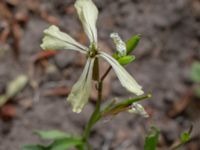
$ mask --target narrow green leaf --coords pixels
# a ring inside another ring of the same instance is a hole
[[[51,130],[47,131],[36,131],[33,133],[44,139],[56,140],[59,139],[67,138],[72,137],[70,135],[57,130]]]
[[[135,97],[135,98],[128,99],[124,100],[121,102],[117,103],[113,103],[113,105],[109,107],[104,107],[107,109],[103,109],[101,113],[102,116],[113,115],[119,114],[118,113],[123,111],[131,105],[136,102],[144,100],[152,97],[151,94],[147,94],[147,95]]]
[[[27,145],[23,146],[21,150],[50,150],[45,147],[41,145]]]
[[[112,105],[113,107],[116,102],[116,100],[114,99],[112,100],[107,102],[102,110],[104,111],[102,112],[105,112],[111,109],[109,108],[112,108]]]
[[[190,139],[190,134],[187,132],[183,132],[181,135],[181,142],[184,143],[188,142]]]
[[[131,105],[133,103],[141,101],[152,97],[152,95],[151,94],[147,94],[147,95],[135,97],[136,98],[132,98],[124,100],[121,102],[117,103],[113,105],[112,109],[122,108],[123,107],[127,107]]]
[[[198,82],[199,84],[200,80],[200,62],[195,62],[192,64],[191,77],[194,82]]]
[[[8,97],[5,95],[0,95],[0,108],[2,106],[8,101]]]
[[[145,141],[144,150],[156,150],[156,148],[158,141],[160,132],[158,128],[154,127],[151,127],[151,129],[148,135],[146,136]]]
[[[140,36],[138,35],[136,35],[132,37],[126,42],[127,54],[130,54],[137,46],[140,40]]]
[[[69,148],[75,147],[83,144],[81,139],[73,138],[67,138],[63,139],[57,140],[50,145],[50,149],[48,150],[67,150]]]
[[[200,86],[196,87],[195,92],[197,97],[198,96],[200,99],[200,87],[198,87]]]
[[[124,56],[118,59],[118,62],[122,65],[126,65],[130,63],[135,60],[135,56],[129,55],[125,56]]]

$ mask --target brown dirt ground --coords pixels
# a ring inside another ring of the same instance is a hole
[[[165,149],[177,139],[182,131],[187,130],[190,124],[199,118],[199,111],[200,107],[193,107],[200,102],[195,102],[193,96],[190,96],[187,105],[180,106],[184,108],[180,112],[173,107],[175,105],[181,105],[192,88],[192,83],[189,76],[191,63],[196,59],[200,58],[200,0],[139,0],[95,0],[100,12],[98,23],[99,42],[100,40],[102,47],[113,47],[112,41],[109,37],[110,32],[119,32],[124,39],[128,39],[135,34],[141,34],[142,39],[134,54],[138,60],[126,67],[144,88],[146,92],[151,92],[154,97],[150,100],[143,102],[144,106],[151,115],[150,119],[146,119],[126,113],[121,114],[114,118],[107,118],[99,123],[92,134],[91,142],[97,150],[141,150],[144,143],[144,138],[150,125],[154,124],[160,128],[161,132],[160,144],[160,149]],[[33,90],[30,85],[9,103],[16,109],[16,114],[12,119],[6,120],[0,119],[0,150],[19,150],[22,145],[30,143],[44,142],[31,133],[36,129],[57,129],[72,133],[81,133],[82,129],[93,109],[93,104],[88,104],[81,114],[73,114],[65,96],[44,96],[45,91],[51,88],[61,86],[70,87],[78,78],[83,67],[83,63],[77,59],[85,60],[74,52],[64,51],[36,66],[35,65],[34,79],[40,83],[37,90]],[[29,19],[22,27],[22,36],[20,42],[20,57],[19,62],[15,61],[11,46],[12,38],[8,40],[7,44],[1,45],[0,50],[7,49],[0,58],[0,93],[3,93],[7,83],[18,75],[23,73],[27,74],[30,68],[30,58],[35,54],[41,51],[40,46],[42,35],[42,31],[50,25],[49,20],[39,14],[37,9],[32,8],[34,1],[29,0],[31,5],[26,6],[23,2],[15,5],[8,5],[12,13],[19,12],[25,12]],[[80,41],[85,42],[85,38],[75,12],[72,6],[73,0],[62,0],[52,1],[42,0],[37,6],[37,1],[35,1],[37,7],[51,16],[55,16],[59,20],[58,25],[65,31]],[[112,80],[106,90],[111,90],[106,99],[117,97],[120,99],[131,96],[123,88],[115,77],[108,80]],[[200,150],[199,140],[197,137],[186,145],[182,150]]]

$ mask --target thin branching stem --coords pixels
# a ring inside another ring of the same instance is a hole
[[[110,65],[109,67],[101,78],[102,83],[103,82],[107,75],[108,75],[112,68]]]

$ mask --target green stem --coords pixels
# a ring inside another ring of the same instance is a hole
[[[111,69],[111,67],[108,68],[108,69],[101,78],[100,80],[99,78],[98,85],[98,89],[97,87],[98,92],[98,96],[94,112],[92,114],[85,128],[83,135],[83,140],[86,145],[87,145],[87,149],[90,149],[88,150],[92,149],[88,141],[88,137],[89,138],[92,127],[95,125],[98,120],[100,120],[101,116],[100,108],[101,106],[102,95],[103,81],[110,71]],[[98,69],[96,72],[100,73],[99,72],[99,66]]]
[[[100,80],[98,83],[98,97],[94,112],[93,113],[90,118],[88,123],[87,123],[86,127],[84,131],[83,138],[84,141],[87,142],[92,128],[97,121],[101,118],[100,112],[100,108],[102,95],[102,83]]]

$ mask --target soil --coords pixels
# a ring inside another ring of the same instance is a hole
[[[142,103],[151,116],[147,119],[128,113],[124,113],[112,118],[107,118],[96,125],[92,133],[91,142],[95,147],[96,150],[139,150],[143,149],[145,136],[151,125],[156,125],[161,131],[160,141],[158,149],[168,149],[169,146],[178,140],[181,132],[188,130],[188,129],[193,122],[198,129],[199,125],[199,100],[193,96],[193,84],[190,78],[190,70],[192,62],[200,58],[200,0],[140,0],[95,0],[100,12],[98,23],[98,31],[99,41],[102,47],[111,52],[110,48],[115,48],[109,36],[111,32],[118,32],[124,39],[128,39],[133,35],[140,34],[142,38],[137,49],[132,53],[138,58],[135,62],[127,66],[127,69],[144,88],[146,93],[152,93],[153,97],[149,100],[142,102]],[[76,81],[80,75],[84,64],[84,58],[75,52],[67,51],[62,51],[55,56],[41,62],[34,66],[34,70],[33,79],[38,83],[38,87],[34,89],[29,85],[6,105],[10,105],[16,112],[12,118],[4,118],[0,119],[0,150],[19,150],[22,145],[33,143],[44,143],[40,139],[31,133],[35,130],[41,130],[56,129],[76,134],[81,133],[94,107],[94,101],[86,106],[81,114],[75,114],[66,100],[66,96],[48,96],[44,94],[50,89],[58,87],[63,87],[70,88]],[[22,34],[19,45],[20,49],[18,62],[13,52],[14,48],[10,44],[14,41],[10,37],[7,42],[1,45],[0,49],[3,53],[0,57],[0,93],[3,94],[8,83],[17,76],[21,74],[29,74],[30,70],[31,58],[41,51],[40,45],[43,34],[43,30],[49,26],[52,22],[55,23],[65,31],[83,43],[88,44],[84,35],[73,6],[74,1],[70,0],[59,0],[55,1],[51,0],[35,1],[29,0],[29,6],[18,0],[18,4],[13,4],[14,0],[3,0],[9,4],[9,8],[12,13],[21,12],[26,14],[28,18],[25,24],[20,25]],[[106,101],[116,96],[120,100],[132,96],[122,88],[118,80],[113,73],[112,78],[109,78],[105,91],[110,91],[105,96]],[[200,133],[195,133],[194,139],[180,149],[187,150],[200,150],[199,139]],[[40,14],[36,8],[47,13],[49,18]]]

